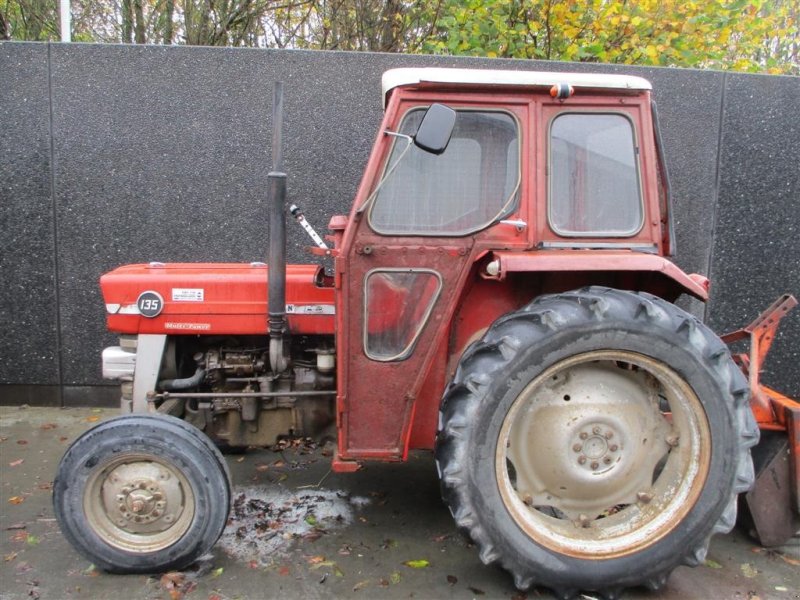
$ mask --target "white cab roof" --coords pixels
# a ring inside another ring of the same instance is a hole
[[[400,68],[385,71],[382,78],[382,89],[384,101],[388,92],[397,87],[422,83],[471,84],[490,86],[514,86],[549,87],[563,82],[575,87],[599,89],[652,90],[650,82],[640,77],[612,74],[577,73],[493,70],[442,68]]]

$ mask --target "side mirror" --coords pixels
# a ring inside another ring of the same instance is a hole
[[[432,104],[427,110],[414,137],[414,144],[421,149],[435,155],[440,155],[446,150],[453,132],[456,116],[456,111],[442,104]]]

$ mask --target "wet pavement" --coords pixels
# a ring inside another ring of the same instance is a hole
[[[406,464],[373,464],[354,474],[330,473],[330,449],[300,442],[279,450],[250,450],[242,455],[227,455],[234,482],[234,507],[226,532],[209,557],[191,569],[159,576],[120,576],[101,573],[66,543],[52,514],[51,491],[56,466],[67,446],[84,430],[117,413],[110,409],[0,408],[0,600],[41,598],[190,599],[214,600],[276,598],[501,598],[518,600],[551,597],[545,589],[518,593],[506,572],[482,565],[475,549],[457,533],[450,514],[440,500],[435,467],[430,453],[415,453]],[[741,530],[713,539],[706,565],[695,569],[682,567],[673,572],[665,589],[657,593],[636,589],[625,592],[625,599],[671,600],[707,598],[800,600],[800,538],[775,552],[759,548]]]

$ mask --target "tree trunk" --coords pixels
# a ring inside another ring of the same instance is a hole
[[[146,42],[145,37],[145,27],[143,11],[143,0],[133,0],[133,4],[135,20],[135,40],[137,44],[143,44]]]
[[[131,4],[131,0],[122,0],[122,43],[133,43],[133,13]]]
[[[175,1],[173,0],[165,0],[164,28],[163,29],[163,44],[168,45],[172,44],[174,33],[173,21]]]

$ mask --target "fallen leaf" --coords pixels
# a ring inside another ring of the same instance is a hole
[[[275,461],[272,464],[273,467],[279,468],[285,466],[285,461],[280,459]]]
[[[214,570],[213,570],[211,574],[211,578],[216,578],[223,574],[224,570],[224,567],[220,567]]]
[[[277,482],[282,482],[288,479],[288,475],[284,473],[281,473],[276,479]]]
[[[213,593],[209,595],[208,600],[223,600],[221,596],[215,593]]]
[[[246,457],[242,456],[236,459],[237,464],[238,463],[240,463],[244,461]]]
[[[4,562],[8,562],[12,561],[17,557],[18,553],[19,552],[11,552],[11,553],[4,555],[3,560]]]
[[[484,595],[485,593],[484,591],[478,588],[470,586],[468,586],[468,588],[473,594],[478,595]]]
[[[527,593],[523,592],[520,592],[511,597],[511,600],[527,600],[528,598]]]
[[[99,421],[100,417],[96,415],[94,415],[86,418],[86,422],[95,422]]]
[[[160,584],[162,588],[168,590],[180,587],[185,582],[185,574],[177,571],[172,571],[162,575],[160,579]],[[94,565],[92,565],[92,569],[94,569]]]
[[[16,542],[24,542],[27,540],[28,534],[24,531],[18,531],[11,537],[11,541]]]
[[[248,567],[251,569],[258,569],[259,565],[257,561],[253,560],[251,560],[250,562],[249,560]]]
[[[60,442],[64,442],[68,440],[69,438],[66,436],[60,436],[59,439]]]
[[[723,569],[722,565],[715,561],[710,559],[708,559],[704,562],[704,566],[715,569]]]
[[[456,584],[458,581],[457,577],[456,577],[452,575],[447,575],[446,577],[447,581],[451,586]]]
[[[26,539],[27,544],[31,546],[35,546],[39,544],[40,541],[38,537],[33,535],[28,535]]]
[[[263,472],[268,470],[269,469],[269,465],[263,464],[261,464],[256,466],[256,471]]]
[[[450,535],[448,534],[442,534],[444,535],[440,535],[432,537],[431,539],[433,542],[440,543],[444,541],[450,537]]]
[[[322,562],[326,559],[325,558],[324,556],[319,555],[317,556],[308,557],[307,562],[310,564],[317,564]]]
[[[18,466],[24,462],[24,459],[19,459],[9,463],[10,468],[11,467],[15,467]]]
[[[305,522],[312,526],[316,526],[317,524],[317,520],[314,515],[309,515],[305,517]]]
[[[384,549],[394,548],[398,546],[398,542],[396,540],[390,539],[386,539],[381,543],[381,548]]]
[[[103,411],[103,409],[99,408],[95,408],[90,411],[93,413],[102,413]]]
[[[20,504],[24,502],[24,498],[20,496],[13,496],[8,499],[8,503],[16,505]]]
[[[800,561],[789,557],[785,555],[780,553],[776,553],[778,557],[779,557],[785,562],[788,564],[795,566],[800,566]]]
[[[403,563],[404,565],[415,569],[426,568],[430,566],[430,561],[423,559],[417,560],[410,560]]]
[[[287,566],[282,566],[279,570],[279,575],[282,576],[288,576],[290,573],[290,568]]]
[[[27,445],[28,443],[28,441],[26,440],[17,440],[16,444],[17,443],[19,445]]]
[[[370,580],[364,580],[359,582],[354,585],[353,590],[355,592],[365,588],[370,584]]]
[[[758,574],[758,570],[748,563],[743,563],[740,567],[743,575],[748,578],[755,578]]]
[[[787,592],[788,590],[788,588],[784,586],[775,586],[774,590],[782,592]]]
[[[37,485],[38,490],[52,490],[53,488],[53,482],[45,482],[47,483],[42,483]]]
[[[22,523],[16,523],[4,528],[8,531],[15,530],[19,530],[26,529],[26,524]]]
[[[394,585],[399,584],[402,578],[401,574],[398,572],[392,572],[390,576],[390,580],[389,578],[390,583]]]
[[[42,430],[50,430],[54,429],[58,427],[58,425],[54,423],[45,423],[40,426],[41,431]]]
[[[22,561],[16,564],[15,571],[18,574],[23,574],[27,572],[32,570],[32,567],[28,562]]]

